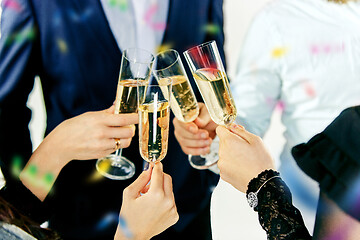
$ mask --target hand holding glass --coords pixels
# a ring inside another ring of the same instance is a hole
[[[153,69],[154,74],[158,79],[158,81],[166,81],[171,78],[172,82],[171,103],[171,108],[174,114],[177,119],[183,122],[192,122],[198,117],[199,113],[199,108],[198,103],[195,96],[180,57],[180,56],[176,50],[167,50],[156,55],[155,59],[154,70]],[[191,166],[197,169],[206,169],[217,161],[211,159],[204,156],[197,156],[189,155],[188,159]]]
[[[217,46],[215,41],[211,41],[194,47],[184,52],[185,59],[186,59],[207,108],[212,119],[216,124],[225,126],[228,125],[234,121],[236,117],[236,109],[233,98],[231,94],[229,84]],[[201,166],[202,162],[194,162],[194,164]],[[212,159],[215,162],[219,159]]]
[[[139,148],[142,158],[148,162],[153,162],[155,163],[161,161],[166,156],[168,147],[169,124],[170,118],[170,104],[171,80],[158,82],[154,79],[150,79],[149,83],[144,87],[138,88],[138,101],[139,123]]]
[[[115,105],[115,114],[128,113],[135,113],[138,109],[137,97],[138,87],[143,87],[149,81],[152,65],[154,58],[152,54],[144,50],[136,48],[130,48],[123,51],[118,84]],[[115,154],[109,155],[97,161],[96,166],[97,170],[105,177],[116,180],[124,180],[132,177],[135,173],[135,165],[122,155],[122,149],[118,149]],[[120,139],[115,139],[116,143],[121,143]]]

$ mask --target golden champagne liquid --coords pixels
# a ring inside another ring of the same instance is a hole
[[[190,84],[186,77],[181,75],[169,77],[172,81],[172,91],[170,99],[171,105],[171,109],[178,120],[185,122],[190,122],[194,121],[197,117],[199,113],[199,109],[198,104]],[[162,78],[159,83],[161,85],[162,81],[169,81],[165,78]],[[161,89],[167,92],[167,86]]]
[[[233,98],[230,91],[229,83],[227,77],[225,73],[216,69],[210,68],[204,68],[196,71],[193,75],[196,81],[198,87],[204,100],[211,117],[214,122],[220,125],[227,125],[231,123],[235,120],[236,116],[236,110]]]
[[[157,162],[162,160],[165,156],[167,152],[168,144],[169,125],[170,115],[170,109],[169,104],[166,100],[162,102],[142,104],[139,107],[139,145],[140,153],[143,159],[149,162]]]
[[[147,82],[146,80],[145,80],[126,79],[128,80],[123,80],[119,81],[117,89],[117,92],[115,104],[115,114],[124,113],[136,113],[137,111],[137,87],[140,87],[139,91],[145,91],[145,86]]]

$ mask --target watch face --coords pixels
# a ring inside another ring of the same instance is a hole
[[[251,208],[255,208],[258,204],[258,201],[257,194],[253,192],[250,192],[247,197],[247,200]]]

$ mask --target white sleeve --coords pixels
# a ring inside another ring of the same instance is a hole
[[[236,74],[231,83],[231,88],[238,112],[236,122],[243,125],[249,131],[261,137],[263,137],[269,126],[273,110],[280,96],[282,83],[280,77],[284,60],[283,56],[287,50],[283,46],[279,32],[275,25],[271,22],[271,18],[263,11],[255,17],[249,29],[247,34],[239,56]]]

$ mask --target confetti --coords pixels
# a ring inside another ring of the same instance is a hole
[[[61,39],[57,39],[57,45],[60,51],[65,54],[66,53],[68,52],[68,47],[65,41]]]
[[[2,3],[4,4],[4,8],[7,8],[12,9],[18,12],[21,12],[23,10],[21,6],[17,1],[13,0],[6,0]]]
[[[53,184],[55,178],[53,174],[51,173],[47,173],[43,176],[45,177],[43,178],[45,183],[48,184]]]
[[[23,166],[23,160],[21,156],[20,155],[16,155],[12,158],[11,165],[11,172],[13,176],[18,177],[19,177],[20,174],[22,170]]]
[[[333,44],[314,44],[310,45],[310,53],[313,55],[317,55],[324,54],[324,55],[340,53],[344,52],[345,48],[345,47],[344,43],[339,43],[335,44],[331,43]]]
[[[278,47],[273,49],[271,54],[273,58],[279,58],[284,57],[284,56],[288,51],[288,49],[284,47]]]
[[[209,34],[214,35],[215,35],[220,32],[220,28],[219,25],[215,24],[208,24],[203,27],[203,31]]]
[[[109,212],[111,213],[108,213],[100,220],[96,226],[96,229],[99,230],[103,230],[112,225],[117,223],[119,219],[118,213],[114,212]]]
[[[280,99],[277,103],[276,108],[275,107],[276,111],[283,112],[285,108],[285,103],[281,100]]]
[[[171,49],[173,46],[173,44],[171,43],[163,43],[163,44],[158,46],[156,50],[157,54],[158,53]]]
[[[155,30],[162,31],[160,30],[165,30],[166,26],[166,23],[155,23],[152,21],[153,17],[156,13],[158,9],[158,5],[156,4],[152,4],[152,5],[146,12],[144,16],[144,21],[151,27]]]
[[[121,9],[119,10],[126,11],[128,8],[128,0],[109,0],[108,2],[110,6],[114,7],[118,7]]]
[[[133,236],[132,232],[130,230],[127,225],[126,220],[122,217],[120,215],[119,220],[119,226],[124,234],[128,239],[131,239]]]
[[[303,85],[305,92],[308,96],[312,98],[316,97],[316,93],[315,89],[313,85],[310,81],[306,80],[303,83]]]
[[[95,170],[93,174],[89,177],[88,181],[90,182],[94,182],[105,179],[104,178],[103,175],[98,172],[100,172],[107,173],[111,166],[111,162],[109,161],[101,161],[97,166],[98,170]]]
[[[103,174],[102,176],[98,171],[95,170],[93,174],[89,177],[88,181],[90,182],[94,182],[105,179],[103,178]]]
[[[37,28],[31,27],[33,28],[29,28],[25,29],[22,31],[11,34],[6,40],[5,42],[5,46],[8,46],[12,44],[13,43],[22,43],[27,41],[31,41],[35,39],[37,30],[35,29]]]
[[[266,97],[266,104],[270,106],[271,107],[275,106],[275,111],[282,112],[285,108],[285,103],[281,100],[274,99],[270,97]]]
[[[29,167],[27,169],[28,172],[30,176],[36,177],[35,176],[37,175],[38,171],[37,166],[33,165],[29,165]]]

